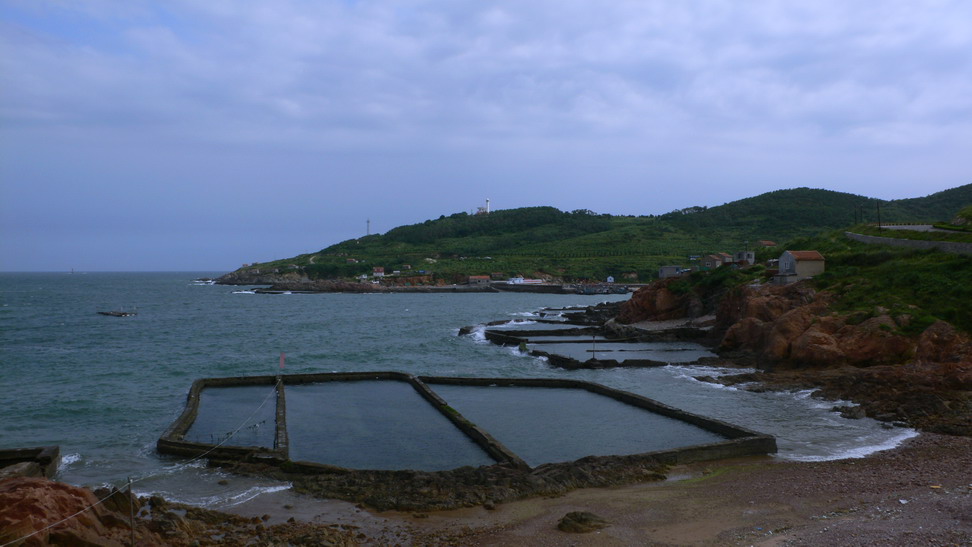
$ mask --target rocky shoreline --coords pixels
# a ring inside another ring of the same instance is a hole
[[[447,511],[425,512],[370,512],[352,504],[315,499],[287,491],[260,497],[223,512],[171,503],[155,495],[134,500],[122,492],[93,491],[37,478],[0,480],[0,541],[11,541],[72,515],[98,499],[107,498],[99,507],[32,537],[20,545],[129,545],[129,516],[134,513],[137,545],[411,545],[450,546],[682,545],[686,544],[788,546],[872,545],[969,545],[972,539],[972,438],[923,433],[895,448],[863,458],[818,462],[784,462],[769,458],[753,458],[673,467],[669,479],[607,488],[586,488],[555,495]],[[569,514],[588,513],[596,526],[573,529],[559,525]]]
[[[887,422],[900,422],[923,431],[972,436],[972,338],[940,320],[913,337],[901,334],[911,318],[905,316],[890,317],[886,310],[876,309],[867,318],[832,311],[833,294],[815,291],[805,282],[784,286],[743,287],[726,294],[716,303],[705,303],[693,294],[676,294],[667,287],[672,281],[666,279],[639,290],[621,308],[616,323],[631,325],[646,321],[685,320],[715,312],[715,322],[708,341],[728,364],[756,368],[762,372],[719,377],[716,381],[753,390],[817,390],[814,396],[851,401],[859,405],[863,415]]]

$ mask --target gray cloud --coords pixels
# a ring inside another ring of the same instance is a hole
[[[37,207],[77,225],[84,212],[122,211],[163,241],[171,218],[202,233],[232,224],[255,241],[261,215],[281,232],[260,251],[264,259],[316,249],[356,233],[348,227],[373,214],[386,222],[383,229],[473,207],[489,195],[503,207],[543,204],[619,213],[657,213],[693,204],[716,204],[782,187],[815,186],[891,198],[919,195],[968,182],[972,109],[972,5],[962,2],[817,2],[806,5],[778,1],[614,2],[601,6],[572,1],[460,3],[425,0],[398,2],[316,2],[288,0],[242,6],[228,0],[155,2],[151,1],[0,2],[0,182],[5,196],[0,227],[63,247]],[[12,268],[56,267],[26,254],[13,242],[0,248]],[[289,229],[297,218],[317,218],[321,229]],[[214,267],[231,268],[242,260],[215,252]],[[138,268],[157,267],[147,255]]]

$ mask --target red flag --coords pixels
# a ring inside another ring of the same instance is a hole
[[[279,367],[281,370],[284,369],[285,363],[285,353],[281,351],[280,358],[280,362]]]

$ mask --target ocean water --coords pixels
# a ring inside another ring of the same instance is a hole
[[[510,294],[366,294],[272,295],[238,294],[239,288],[191,283],[197,277],[216,277],[217,272],[161,273],[0,273],[0,384],[4,404],[0,405],[0,448],[60,444],[64,459],[58,478],[72,484],[122,486],[131,477],[138,493],[158,492],[174,500],[217,507],[231,505],[287,485],[264,480],[232,477],[229,485],[219,483],[226,475],[203,464],[155,454],[155,442],[181,411],[194,378],[278,373],[280,352],[287,352],[285,373],[352,371],[397,371],[438,376],[563,377],[592,381],[641,394],[683,409],[777,436],[781,459],[811,460],[856,457],[893,446],[916,433],[908,429],[886,429],[872,420],[847,420],[828,410],[835,403],[816,400],[807,393],[756,393],[699,382],[691,376],[728,374],[737,371],[679,365],[658,368],[564,371],[516,350],[486,343],[481,329],[470,336],[457,336],[458,328],[503,319],[529,319],[537,309],[590,305],[627,296]],[[97,311],[130,310],[137,308],[136,317],[107,317]]]

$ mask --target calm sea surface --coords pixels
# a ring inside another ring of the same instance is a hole
[[[719,369],[679,366],[649,369],[567,371],[551,368],[542,360],[484,342],[481,335],[457,337],[457,328],[502,319],[524,318],[540,308],[588,305],[621,297],[525,294],[369,294],[273,295],[234,294],[235,287],[192,284],[194,278],[219,276],[214,272],[181,273],[74,273],[0,274],[0,448],[58,444],[64,457],[59,479],[82,485],[123,484],[131,476],[139,493],[157,492],[177,500],[220,508],[287,485],[262,480],[234,478],[230,487],[217,484],[223,475],[200,464],[156,455],[155,441],[183,409],[189,385],[196,378],[277,373],[280,352],[287,352],[286,373],[349,371],[393,371],[440,376],[565,377],[593,381],[648,396],[667,404],[775,435],[783,458],[808,460],[858,456],[892,446],[915,433],[906,429],[885,429],[872,420],[847,420],[828,410],[834,404],[816,400],[805,393],[753,393],[697,382],[692,375],[728,373]],[[98,315],[97,311],[135,309],[137,317],[120,318]]]

